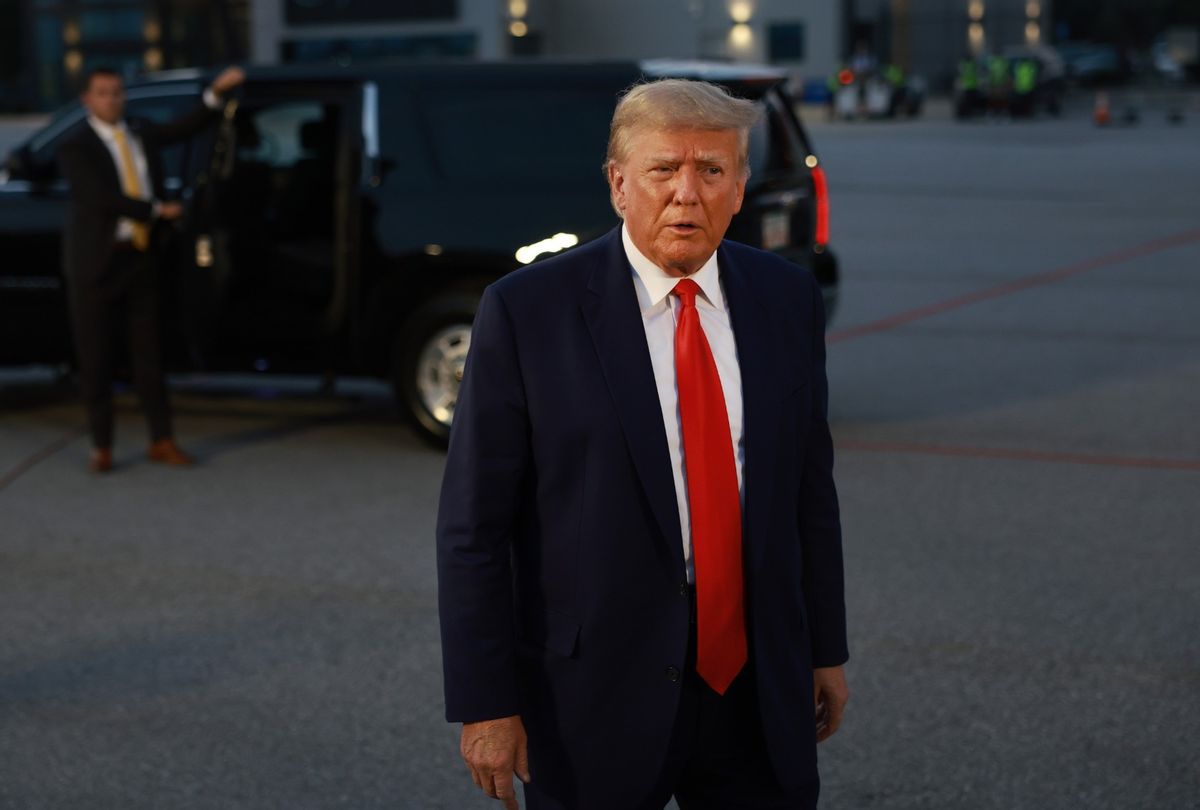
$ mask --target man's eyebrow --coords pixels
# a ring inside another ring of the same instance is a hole
[[[696,158],[697,162],[715,164],[723,164],[730,161],[730,156],[722,152],[715,153],[697,153]]]
[[[731,157],[725,153],[719,152],[714,153],[696,153],[694,160],[699,163],[723,165],[731,161]],[[684,162],[684,158],[678,155],[656,154],[651,154],[646,157],[646,163],[654,163],[679,164]]]

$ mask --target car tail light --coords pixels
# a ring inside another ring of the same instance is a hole
[[[815,220],[814,247],[817,251],[823,251],[829,241],[829,211],[827,181],[823,168],[815,165],[811,170],[815,196],[816,213]]]

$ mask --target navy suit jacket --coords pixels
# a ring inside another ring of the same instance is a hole
[[[632,274],[618,229],[586,246],[508,275],[484,291],[452,429],[438,519],[438,567],[447,719],[468,722],[520,714],[528,732],[531,773],[540,790],[577,809],[631,807],[659,778],[677,710],[689,636],[689,603],[671,461]],[[827,422],[823,302],[812,274],[768,253],[726,240],[718,249],[719,272],[728,301],[742,378],[744,413],[744,565],[750,662],[757,679],[764,732],[779,779],[793,787],[816,780],[812,668],[843,664],[847,654],[839,514],[832,474],[833,453]]]

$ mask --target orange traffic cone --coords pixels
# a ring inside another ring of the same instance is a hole
[[[1108,94],[1105,92],[1098,92],[1096,96],[1094,111],[1094,123],[1098,126],[1105,126],[1109,124],[1111,120],[1111,115]]]

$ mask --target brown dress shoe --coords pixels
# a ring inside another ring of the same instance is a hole
[[[193,458],[180,449],[174,440],[168,438],[157,441],[152,444],[147,452],[147,456],[150,461],[175,466],[191,466],[195,463]]]
[[[112,470],[113,466],[113,458],[111,448],[93,448],[88,466],[89,471],[93,473],[106,473]]]

